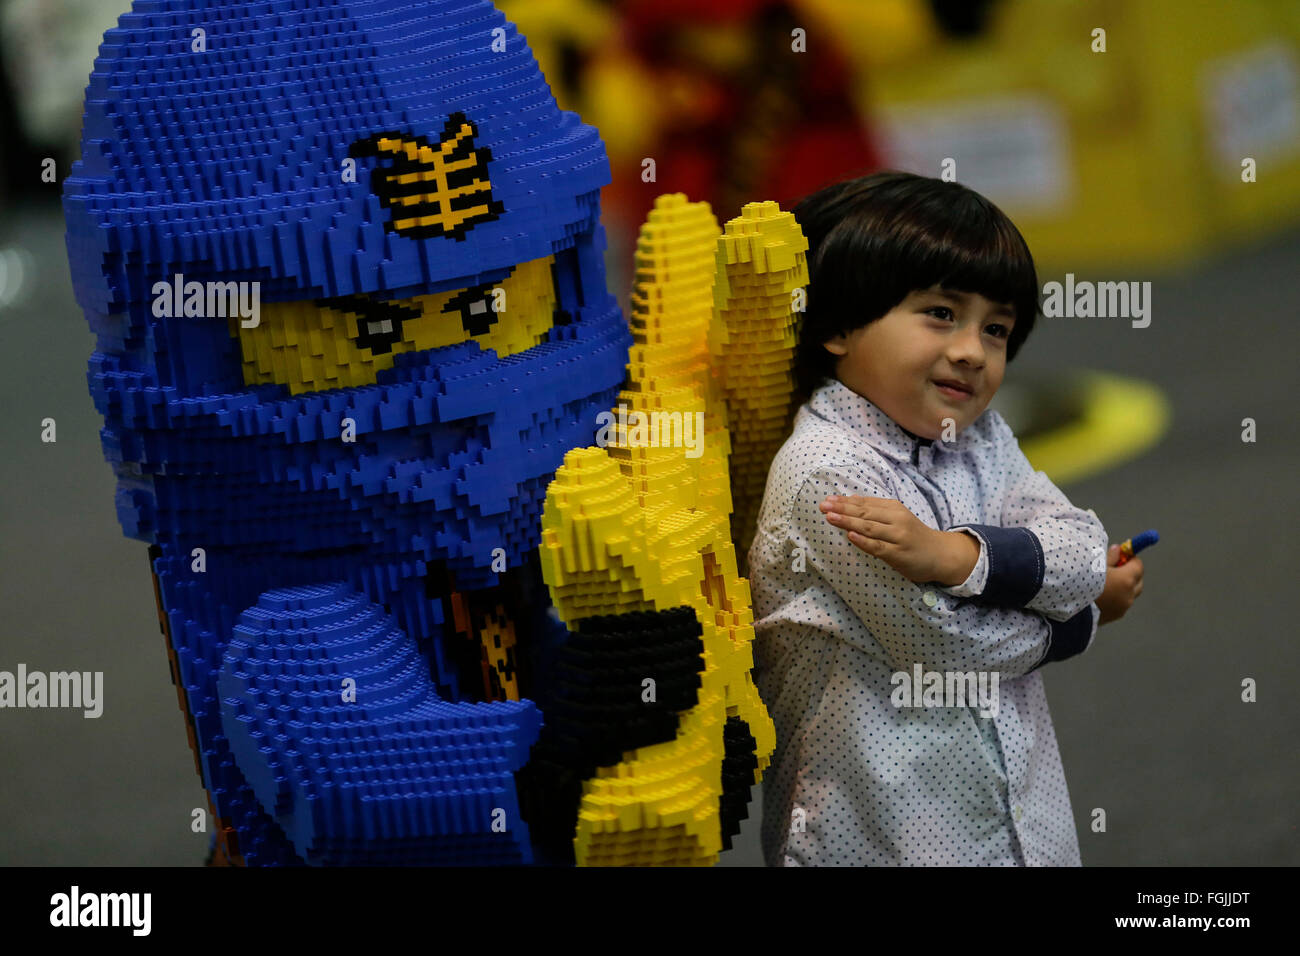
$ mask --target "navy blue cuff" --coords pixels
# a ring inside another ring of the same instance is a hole
[[[1066,621],[1060,622],[1048,619],[1050,627],[1049,649],[1044,657],[1033,669],[1040,667],[1049,662],[1064,660],[1082,653],[1089,643],[1093,625],[1093,613],[1091,604]]]
[[[988,563],[988,576],[981,594],[970,599],[977,603],[1004,608],[1024,608],[1041,589],[1045,572],[1045,561],[1039,538],[1027,528],[1006,528],[977,524],[957,526],[968,528],[978,533],[985,540]]]

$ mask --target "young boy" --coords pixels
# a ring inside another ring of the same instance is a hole
[[[1035,322],[1038,286],[1031,254],[1015,226],[989,201],[961,185],[902,173],[881,173],[827,187],[793,210],[809,241],[809,287],[795,364],[804,403],[789,438],[773,460],[749,561],[755,612],[755,676],[777,728],[777,747],[764,786],[762,841],[768,865],[1081,865],[1066,783],[1039,669],[1087,650],[1099,624],[1122,616],[1141,590],[1142,564],[1134,558],[1120,568],[1101,522],[1093,512],[1080,510],[1026,460],[1002,416],[986,408]]]

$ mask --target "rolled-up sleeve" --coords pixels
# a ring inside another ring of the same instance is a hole
[[[1043,472],[1035,470],[1021,450],[1013,432],[999,416],[994,466],[1007,475],[998,525],[964,524],[948,530],[967,530],[980,538],[982,555],[987,555],[988,569],[983,589],[969,597],[975,602],[991,606],[1037,611],[1053,621],[1065,622],[1078,618],[1103,591],[1106,578],[1107,531],[1093,511],[1076,508]]]
[[[964,671],[977,670],[996,671],[1007,677],[1023,676],[1050,660],[1083,650],[1070,637],[1084,622],[1089,625],[1081,637],[1086,645],[1093,627],[1082,619],[1058,624],[1033,611],[988,606],[953,596],[938,585],[920,585],[909,580],[885,562],[858,549],[843,530],[830,524],[818,507],[829,494],[893,498],[885,481],[853,465],[827,464],[810,471],[796,495],[788,518],[792,545],[805,553],[810,570],[820,575],[861,621],[866,632],[853,630],[841,635],[850,642],[874,640],[897,671],[908,671],[916,662],[931,670]],[[878,654],[877,648],[864,647],[869,653]]]

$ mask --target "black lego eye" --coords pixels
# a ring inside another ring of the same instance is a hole
[[[393,345],[402,339],[403,322],[419,318],[423,312],[417,307],[368,299],[360,296],[316,300],[318,304],[346,314],[357,316],[357,347],[370,349],[374,355],[385,354],[391,351]]]
[[[494,308],[495,290],[500,287],[500,283],[476,286],[466,289],[454,296],[443,308],[443,314],[458,314],[465,332],[471,336],[478,336],[488,333],[497,320],[497,312]]]

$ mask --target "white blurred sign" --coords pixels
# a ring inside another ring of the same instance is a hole
[[[1239,178],[1242,158],[1251,157],[1259,161],[1288,157],[1300,151],[1300,69],[1295,50],[1281,42],[1272,42],[1245,52],[1211,60],[1205,65],[1202,75],[1207,128],[1216,168],[1225,178]]]
[[[1068,205],[1072,194],[1068,127],[1062,111],[1047,97],[1031,94],[986,97],[937,105],[915,104],[886,108],[876,117],[886,166],[934,177],[939,177],[943,160],[955,159],[957,181],[979,192],[1009,212],[1054,213]]]

